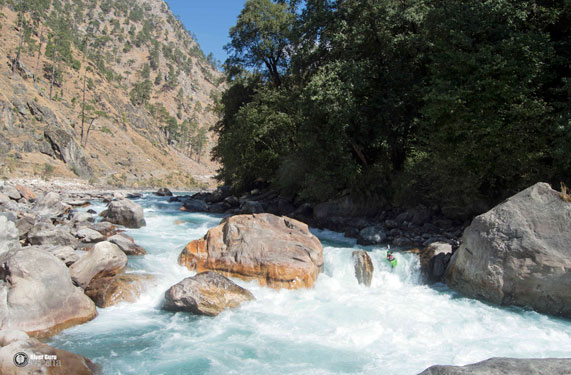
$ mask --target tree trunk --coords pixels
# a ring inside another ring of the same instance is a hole
[[[86,136],[85,134],[85,139],[83,143],[83,146],[86,147],[88,142],[88,138],[91,130],[94,123],[94,121],[99,117],[93,117],[87,129]]]
[[[83,94],[82,105],[81,124],[81,139],[83,139],[84,133],[85,113],[85,108],[86,88],[86,71],[84,72],[83,83]]]
[[[43,27],[42,29],[40,24],[40,30],[39,43],[38,54],[37,58],[35,71],[34,78],[34,84],[37,80],[39,70],[39,66],[41,57],[41,53],[43,38]]]
[[[15,72],[16,67],[19,63],[19,60],[21,55],[21,51],[23,43],[24,37],[24,15],[22,12],[21,17],[19,24],[20,32],[20,37],[19,44],[16,57],[15,58],[12,65],[12,74],[16,73]]]

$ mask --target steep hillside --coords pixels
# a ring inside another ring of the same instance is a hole
[[[216,120],[211,110],[212,99],[222,88],[222,76],[205,57],[199,46],[163,0],[0,0],[0,177],[45,176],[80,177],[94,182],[141,187],[163,185],[183,187],[200,183],[211,184],[216,165],[210,161],[210,150],[215,140],[208,130]]]

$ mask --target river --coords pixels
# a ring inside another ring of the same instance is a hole
[[[398,267],[393,271],[384,260],[386,249],[381,247],[364,247],[338,233],[314,230],[324,245],[324,270],[311,290],[275,290],[258,286],[255,282],[234,281],[252,292],[257,299],[237,309],[226,311],[214,318],[162,311],[160,307],[166,288],[194,274],[177,264],[177,257],[188,242],[202,236],[222,219],[220,215],[179,212],[180,204],[167,202],[168,198],[146,195],[137,201],[145,208],[146,227],[126,232],[149,252],[144,257],[129,257],[129,272],[153,273],[156,281],[146,289],[135,304],[124,303],[104,309],[98,309],[99,316],[91,322],[66,330],[50,340],[50,345],[86,356],[102,366],[104,374],[170,375],[221,374],[376,374],[414,375],[434,364],[467,364],[498,356],[525,358],[569,357],[571,352],[571,321],[552,317],[517,308],[500,308],[460,296],[443,285],[427,286],[420,281],[418,256],[397,251]],[[372,286],[368,288],[357,284],[351,254],[356,249],[367,249],[375,266]],[[96,202],[90,207],[99,212],[105,207],[103,203]]]

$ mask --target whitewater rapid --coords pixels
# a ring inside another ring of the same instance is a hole
[[[164,312],[160,308],[164,293],[170,286],[195,273],[177,265],[177,257],[188,242],[202,236],[222,219],[220,215],[179,212],[180,205],[167,202],[167,198],[148,195],[136,201],[145,207],[146,228],[126,231],[149,253],[142,257],[129,257],[129,271],[155,274],[155,282],[146,289],[135,304],[124,303],[104,309],[98,309],[99,316],[93,321],[67,330],[51,339],[50,345],[86,356],[102,366],[104,374],[185,374],[381,374],[414,375],[434,364],[462,365],[500,356],[526,358],[571,357],[571,321],[552,317],[516,308],[500,308],[460,296],[442,285],[431,287],[421,284],[418,257],[414,254],[396,253],[400,265],[393,271],[384,261],[385,247],[358,247],[354,241],[334,232],[314,230],[324,245],[324,269],[313,289],[300,290],[275,290],[258,286],[255,282],[234,281],[252,292],[257,299],[214,317],[197,317],[189,314]],[[372,285],[368,288],[358,284],[354,274],[352,251],[363,248],[369,251],[375,267]],[[105,207],[101,202],[90,207],[99,212]]]

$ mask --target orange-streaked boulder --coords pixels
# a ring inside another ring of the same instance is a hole
[[[251,215],[238,215],[224,219],[220,225],[209,230],[205,237],[191,242],[186,246],[179,257],[179,263],[196,272],[215,271],[224,275],[249,280],[257,280],[261,285],[277,288],[285,288],[294,289],[313,286],[323,266],[323,252],[321,243],[309,230],[307,225],[294,219],[267,214],[253,214]]]

